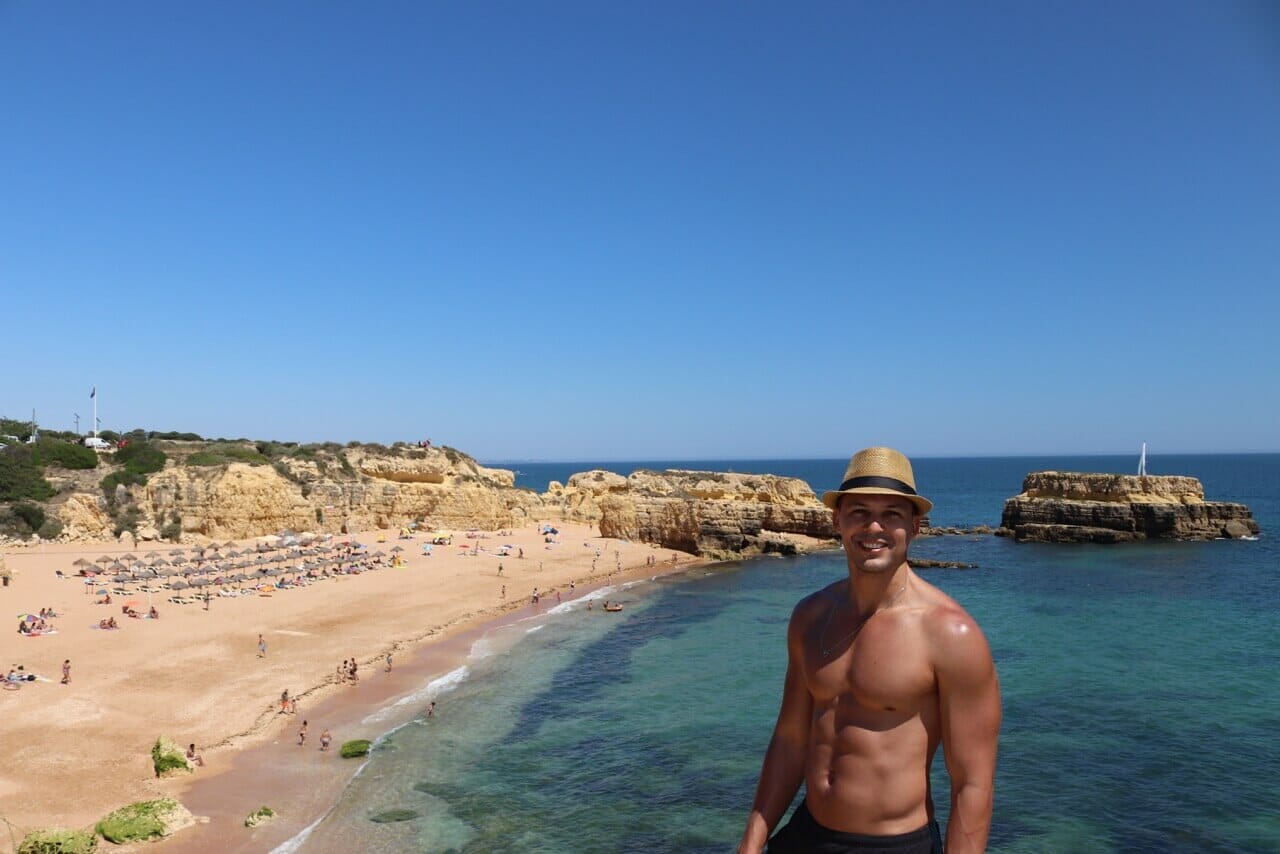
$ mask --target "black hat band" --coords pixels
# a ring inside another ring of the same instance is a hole
[[[902,481],[893,478],[880,476],[860,476],[848,479],[843,482],[837,491],[842,492],[853,488],[866,487],[887,488],[913,496],[917,494],[914,488]]]

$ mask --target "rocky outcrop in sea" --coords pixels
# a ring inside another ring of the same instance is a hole
[[[1048,471],[1031,473],[1024,480],[1022,493],[1006,501],[997,535],[1013,537],[1019,541],[1117,543],[1156,539],[1198,540],[1247,537],[1258,534],[1259,527],[1246,504],[1206,501],[1202,484],[1197,478],[1182,476],[1146,476]]]

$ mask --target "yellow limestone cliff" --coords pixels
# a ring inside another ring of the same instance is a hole
[[[602,470],[572,475],[567,484],[553,483],[544,495],[515,486],[513,471],[488,468],[452,449],[337,447],[321,452],[287,455],[267,464],[200,464],[198,453],[172,448],[166,468],[151,475],[144,485],[118,486],[110,497],[87,492],[72,493],[57,509],[68,538],[100,538],[118,529],[125,507],[140,540],[180,534],[184,540],[248,538],[286,530],[343,533],[396,528],[415,522],[435,528],[480,528],[492,530],[554,519],[597,525],[602,535],[644,541],[697,554],[718,555],[795,550],[793,535],[831,539],[830,515],[804,481],[773,476],[690,471],[636,472],[627,477]]]

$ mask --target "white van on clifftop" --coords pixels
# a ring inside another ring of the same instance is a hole
[[[91,448],[98,451],[109,450],[115,449],[113,444],[99,437],[86,437],[83,441],[84,446]]]

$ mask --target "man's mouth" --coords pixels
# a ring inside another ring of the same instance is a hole
[[[890,546],[887,542],[879,540],[872,540],[868,541],[858,541],[858,546],[865,551],[874,554]]]

